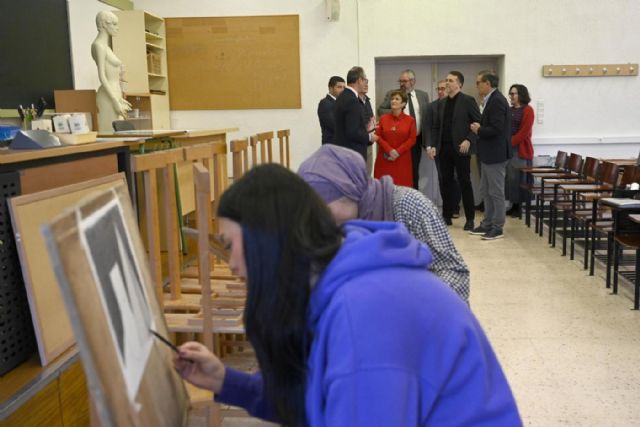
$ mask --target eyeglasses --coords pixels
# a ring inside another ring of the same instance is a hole
[[[485,81],[480,80],[476,81],[476,86],[480,85],[481,83],[485,83],[483,82]]]
[[[516,92],[511,92],[510,91],[509,96],[515,96],[519,94]]]
[[[366,78],[361,78],[361,79],[364,83],[368,83],[368,79]]]
[[[442,91],[446,90],[446,87],[437,87],[437,88],[438,91]]]
[[[410,82],[412,80],[405,80],[401,79],[397,81],[399,82],[398,83],[402,84]]]

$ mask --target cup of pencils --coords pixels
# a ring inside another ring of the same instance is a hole
[[[37,112],[36,108],[35,108],[32,103],[31,107],[23,108],[22,105],[19,106],[18,111],[22,122],[22,126],[23,130],[31,130],[31,123],[37,116]]]

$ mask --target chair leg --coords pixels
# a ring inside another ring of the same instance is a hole
[[[567,225],[568,220],[567,215],[567,211],[565,210],[563,211],[562,228],[562,255],[566,257],[567,251],[567,232],[568,228]]]
[[[525,223],[528,228],[530,228],[531,224],[530,218],[531,210],[531,194],[527,192],[527,199],[525,205]]]
[[[558,225],[558,213],[557,209],[555,209],[550,205],[549,210],[550,208],[549,215],[549,234],[548,238],[550,244],[551,242],[552,247],[556,247],[556,240],[557,236],[556,236]]]
[[[639,310],[640,306],[640,275],[639,277],[640,269],[640,249],[636,249],[636,255],[635,276],[635,280],[634,303],[634,310]]]
[[[536,214],[535,221],[535,230],[534,230],[536,234],[539,234],[539,219],[540,215],[539,210],[539,199],[537,195],[535,197],[535,216]]]
[[[576,226],[576,222],[575,217],[571,217],[570,236],[569,235],[570,242],[570,260],[574,260],[575,250],[575,240]]]
[[[583,269],[586,270],[588,269],[589,251],[589,244],[590,246],[589,237],[589,229],[588,225],[590,221],[586,220],[583,223],[583,230],[584,246]]]
[[[613,265],[613,289],[612,293],[617,295],[618,287],[618,280],[619,262],[619,258],[621,254],[620,246],[614,239],[613,246],[613,254],[614,258]]]
[[[589,275],[592,276],[594,275],[595,261],[595,256],[596,244],[600,244],[600,236],[598,233],[597,238],[598,236],[597,241],[596,243],[596,230],[594,224],[592,224],[591,239],[590,263],[589,271]]]
[[[613,239],[611,233],[607,233],[607,260],[606,283],[606,288],[611,288],[611,273],[613,257],[614,256],[613,251]]]

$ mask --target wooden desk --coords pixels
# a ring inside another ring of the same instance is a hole
[[[89,403],[85,377],[79,359],[77,350],[74,346],[46,367],[41,367],[36,354],[17,368],[0,378],[0,426],[19,426],[21,427],[46,425],[50,426],[89,425]]]
[[[629,217],[630,220],[636,223],[640,223],[640,214],[630,214]]]
[[[629,165],[634,166],[638,164],[638,159],[634,158],[630,159],[607,159],[601,158],[600,161],[604,161],[608,162],[613,163],[621,167]]]
[[[185,134],[188,131],[184,130],[131,130],[129,131],[107,132],[100,133],[96,136],[99,138],[112,138],[116,139],[134,137],[142,139],[149,139],[171,137],[177,135]]]
[[[50,367],[40,369],[33,335],[29,336],[32,322],[21,272],[20,262],[16,248],[15,238],[11,225],[7,199],[17,195],[32,193],[59,187],[120,172],[129,175],[129,149],[140,142],[113,141],[101,142],[36,150],[0,150],[0,202],[0,216],[5,219],[0,222],[0,232],[2,236],[2,267],[5,273],[0,286],[3,291],[0,298],[10,298],[13,311],[11,318],[15,328],[10,335],[3,336],[2,346],[15,345],[15,353],[3,362],[0,371],[5,372],[0,384],[0,418],[5,418],[11,412],[34,413],[24,419],[34,419],[39,409],[34,407],[32,402],[10,397],[31,383],[32,379],[50,372]],[[49,382],[41,391],[47,390],[45,398],[55,409],[61,400],[57,387]],[[52,368],[62,378],[70,364],[63,363]],[[86,387],[83,386],[80,394],[86,397]],[[28,425],[22,422],[11,425]],[[22,380],[15,378],[27,378]]]

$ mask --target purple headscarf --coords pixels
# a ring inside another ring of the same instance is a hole
[[[394,185],[391,177],[385,176],[379,180],[369,176],[364,160],[360,154],[350,149],[330,144],[325,144],[300,165],[298,173],[326,202],[330,203],[342,197],[346,197],[358,204],[358,218],[367,220],[386,221],[393,221],[393,197]]]

